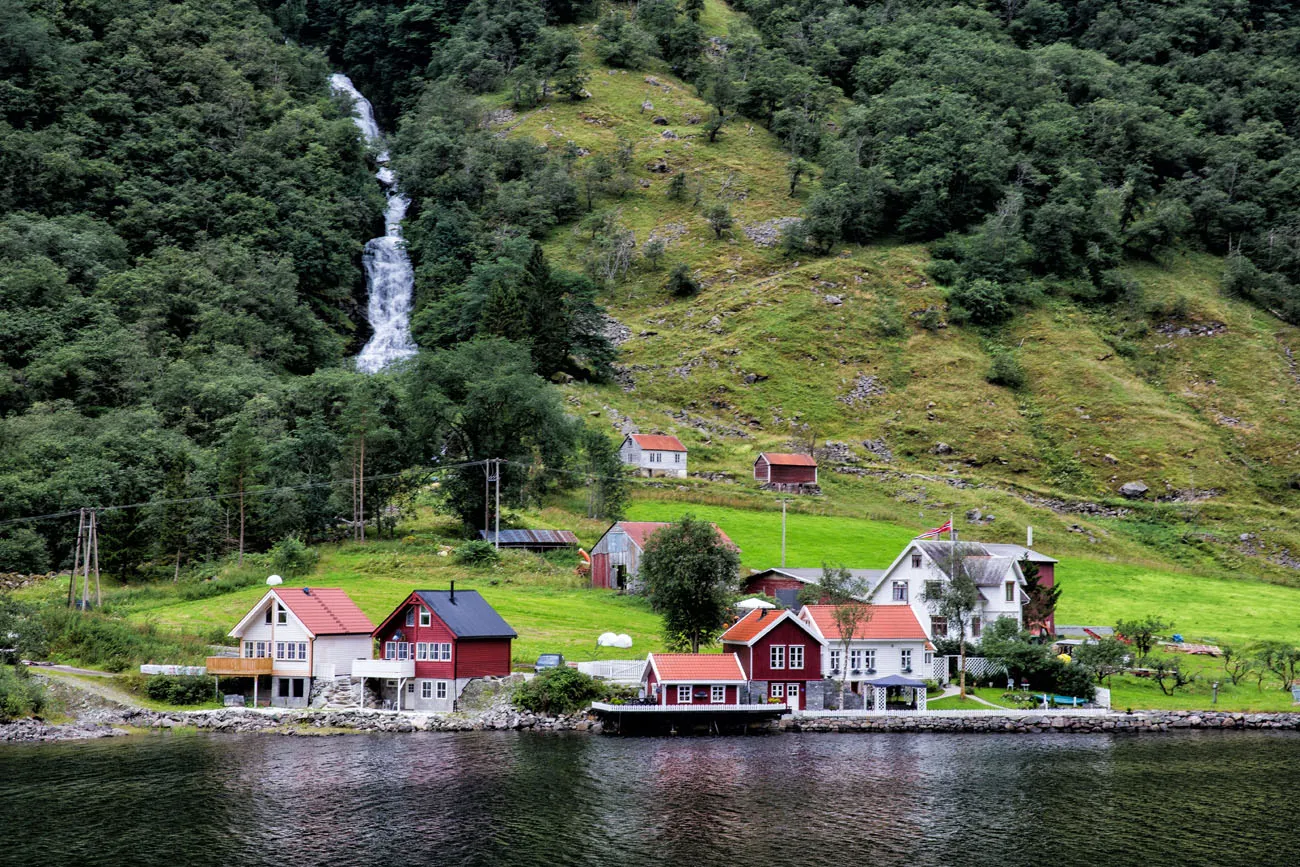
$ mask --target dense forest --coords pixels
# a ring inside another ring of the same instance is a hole
[[[791,191],[807,176],[819,182],[782,241],[792,257],[807,258],[841,243],[903,238],[928,242],[954,319],[991,329],[1052,293],[1099,305],[1127,304],[1138,290],[1117,266],[1190,246],[1225,255],[1224,290],[1300,323],[1300,14],[1290,4],[1239,0],[919,2],[740,0],[741,23],[725,34],[705,32],[702,0],[648,0],[632,5],[556,0],[289,0],[285,2],[105,0],[76,4],[0,1],[0,570],[38,571],[67,564],[71,540],[66,521],[4,522],[88,506],[152,503],[102,516],[107,566],[125,578],[162,574],[239,548],[261,549],[289,536],[323,538],[363,519],[380,533],[438,467],[506,457],[506,498],[518,503],[583,478],[617,475],[612,443],[568,416],[551,380],[606,378],[613,358],[598,300],[618,268],[566,269],[546,260],[539,243],[556,227],[584,219],[603,238],[594,203],[618,193],[631,152],[594,156],[499,135],[485,125],[485,95],[504,95],[519,110],[550,100],[583,100],[593,57],[606,67],[666,68],[695,85],[714,110],[701,126],[712,143],[747,121],[767,126],[789,151]],[[412,329],[422,353],[403,369],[367,378],[348,363],[366,335],[361,246],[383,226],[373,162],[326,77],[342,69],[374,102],[412,206],[406,228],[418,286]],[[441,496],[469,523],[482,520],[482,468],[441,472]],[[360,508],[351,480],[372,475]]]

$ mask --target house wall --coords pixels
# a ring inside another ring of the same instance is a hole
[[[770,483],[775,484],[812,484],[816,482],[817,472],[817,467],[778,465],[771,466],[770,475]]]
[[[684,477],[687,469],[687,453],[667,451],[642,449],[634,440],[628,436],[620,447],[620,459],[622,463],[636,467],[646,475]],[[654,460],[652,455],[660,455],[662,460]]]
[[[686,704],[705,705],[712,704],[710,696],[713,684],[709,683],[691,684],[692,701]],[[665,700],[661,703],[668,705],[678,705],[677,696],[677,684],[673,683],[664,687]],[[738,685],[730,684],[725,687],[726,704],[738,704]]]
[[[755,480],[766,483],[769,478],[770,467],[765,457],[760,455],[756,460],[754,466],[754,476]]]
[[[635,580],[639,572],[639,562],[641,551],[621,528],[614,526],[593,548],[592,586],[615,589],[615,572],[620,565],[626,567],[627,585],[624,589],[634,591],[637,586]]]
[[[400,632],[403,641],[412,645],[410,650],[417,680],[453,680],[487,676],[508,676],[510,672],[511,639],[505,638],[477,639],[457,637],[436,614],[416,598],[408,599],[386,626],[377,633],[377,654],[382,658],[386,642],[396,640],[395,636]],[[451,643],[451,660],[420,660],[415,657],[417,643]],[[419,614],[423,610],[429,612],[430,624],[421,627]],[[414,626],[406,626],[407,611],[415,611]]]
[[[782,576],[770,575],[766,576],[752,576],[743,583],[743,592],[749,594],[761,593],[776,599],[776,590],[793,590],[797,591],[805,585],[796,579]]]
[[[823,653],[821,670],[824,676],[838,682],[842,677],[850,683],[893,675],[904,675],[925,679],[933,674],[926,664],[926,650],[924,640],[854,640],[849,643],[846,655],[843,642],[829,639]],[[864,667],[858,675],[853,674],[850,665],[854,650],[875,650],[875,671],[870,673]],[[841,654],[843,668],[840,674],[832,674],[831,659],[834,652]],[[902,652],[905,648],[911,651],[911,672],[904,672],[902,662]]]
[[[333,664],[336,677],[351,676],[353,660],[372,658],[373,643],[369,634],[324,635],[316,639],[312,662],[316,666]]]
[[[311,671],[312,644],[313,639],[309,632],[289,613],[287,623],[281,624],[276,622],[278,618],[273,614],[272,623],[266,624],[264,618],[266,609],[271,606],[277,604],[274,597],[270,597],[257,610],[250,623],[238,637],[240,641],[239,653],[244,656],[244,641],[259,641],[270,642],[270,653],[274,655],[275,642],[306,642],[308,646],[308,660],[275,660],[273,665],[275,674],[280,675],[310,677]]]
[[[510,675],[511,659],[511,640],[507,638],[467,639],[459,639],[453,646],[453,657],[455,668],[455,676],[459,679],[488,676],[504,677]]]
[[[774,681],[820,680],[822,675],[822,648],[820,643],[788,618],[752,645],[752,662],[749,656],[741,655],[742,667],[749,663],[753,666],[745,670],[750,680]],[[799,669],[790,669],[788,648],[793,645],[804,647],[804,666]],[[785,646],[785,667],[775,670],[771,665],[771,649],[773,645]]]
[[[932,611],[924,599],[927,580],[948,580],[942,573],[917,546],[910,546],[883,578],[872,595],[871,602],[879,605],[904,604],[893,599],[893,585],[895,581],[906,581],[908,598],[906,602],[911,608],[928,637],[934,638],[931,628]],[[1002,616],[1009,616],[1022,623],[1022,609],[1019,601],[1008,603],[1004,601],[1004,585],[980,589],[983,602],[979,616],[983,624],[988,625]],[[919,567],[912,566],[912,556],[914,552],[921,552],[921,563]],[[968,635],[968,640],[978,644],[978,637]]]

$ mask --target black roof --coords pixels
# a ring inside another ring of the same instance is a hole
[[[501,616],[475,590],[417,590],[416,594],[447,626],[458,638],[516,638],[517,634]]]

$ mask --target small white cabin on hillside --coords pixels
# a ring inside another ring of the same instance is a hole
[[[628,434],[620,447],[620,458],[623,463],[637,468],[639,472],[649,476],[660,476],[683,477],[687,476],[687,449],[676,436],[667,435]]]
[[[228,634],[240,640],[238,657],[208,657],[207,673],[217,677],[252,677],[254,702],[258,701],[264,677],[268,679],[270,705],[285,707],[304,707],[309,704],[313,679],[350,677],[354,660],[371,658],[373,624],[342,589],[298,587],[269,590]]]

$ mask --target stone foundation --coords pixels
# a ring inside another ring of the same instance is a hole
[[[792,732],[867,733],[876,732],[937,733],[1125,733],[1164,732],[1186,730],[1300,730],[1300,713],[1244,713],[1173,711],[1148,711],[1129,714],[1121,713],[1081,715],[1052,714],[944,716],[936,714],[914,715],[812,718],[786,717],[780,721],[780,730]]]

